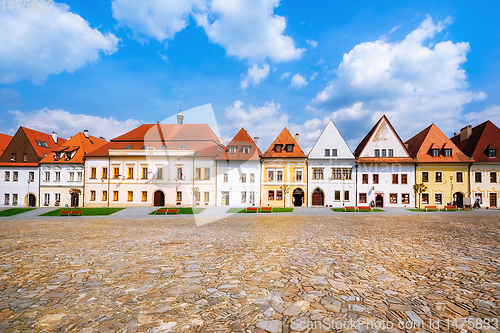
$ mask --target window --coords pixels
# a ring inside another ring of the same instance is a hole
[[[323,170],[323,168],[313,168],[313,179],[317,180],[321,180],[324,179]]]
[[[61,172],[57,171],[55,173],[55,181],[60,181],[60,173]]]
[[[429,182],[429,176],[428,172],[422,172],[422,182]]]
[[[435,204],[442,204],[442,194],[440,193],[436,193],[435,196]]]
[[[176,180],[182,180],[183,178],[183,174],[182,169],[183,168],[179,167],[177,169],[177,175]]]
[[[447,149],[449,148],[445,149],[444,150],[444,156],[447,157],[451,157],[452,155],[452,149]]]
[[[181,202],[182,200],[182,191],[177,191],[176,194],[176,201]]]
[[[366,203],[367,201],[367,194],[365,193],[359,193],[359,203]]]
[[[368,184],[368,174],[363,174],[362,177],[362,183],[364,184]]]
[[[287,144],[286,147],[287,152],[292,152],[293,150],[293,145],[291,144]]]
[[[204,192],[204,202],[209,202],[209,192]]]
[[[435,172],[435,181],[438,182],[442,182],[442,172]]]
[[[344,201],[349,201],[349,191],[344,191]]]
[[[16,182],[18,181],[18,173],[17,171],[13,171],[13,181]]]
[[[338,168],[332,168],[332,179],[342,179],[342,169]]]
[[[409,204],[409,194],[402,194],[402,204]]]
[[[374,152],[374,156],[376,157],[380,157],[380,150],[379,149],[375,149]]]
[[[133,201],[133,191],[127,191],[127,201]]]
[[[401,184],[408,184],[408,175],[406,174],[402,174],[401,177]]]
[[[204,179],[210,179],[210,168],[205,168],[204,171]]]
[[[488,157],[492,158],[496,158],[497,156],[497,149],[493,149],[492,148],[488,149]]]
[[[30,182],[33,182],[34,180],[34,172],[29,172],[29,178],[28,178]]]
[[[12,203],[13,205],[17,205],[18,203],[18,194],[13,194],[12,197]],[[56,195],[57,197],[57,194]]]
[[[95,190],[91,190],[90,193],[90,201],[95,201],[96,199],[96,192]]]
[[[324,155],[325,157],[329,157],[330,155],[330,149],[325,149],[325,154]]]
[[[148,167],[142,167],[142,179],[148,179]]]
[[[127,179],[133,179],[134,177],[134,167],[128,167]]]
[[[113,191],[113,201],[118,201],[119,199],[119,192],[117,191]]]
[[[102,177],[100,178],[107,179],[108,177],[108,169],[107,167],[103,167],[102,170]]]
[[[241,176],[241,181],[242,183],[246,183],[246,173],[242,173]]]
[[[350,168],[346,168],[348,169],[342,169],[342,176],[344,180],[351,180],[352,178],[352,169]]]
[[[333,157],[337,156],[337,149],[332,149],[332,153],[331,156],[335,156]]]
[[[392,184],[399,184],[399,175],[397,174],[392,174]]]
[[[283,200],[282,191],[283,190],[276,190],[276,200]]]
[[[200,192],[198,191],[196,192],[195,193],[195,201],[198,202],[200,201]]]
[[[228,175],[229,174],[225,173],[223,175],[223,182],[228,182]]]
[[[268,181],[274,181],[274,170],[268,170]]]
[[[373,184],[378,184],[379,182],[379,174],[373,174]]]
[[[497,172],[490,172],[490,183],[496,183],[497,181]]]
[[[456,182],[458,183],[462,183],[463,181],[463,173],[461,172],[456,172]]]
[[[49,148],[49,146],[46,142],[38,140],[36,140],[37,145],[41,147],[48,148]]]
[[[161,167],[157,167],[157,170],[156,179],[163,179],[163,168]]]
[[[245,154],[249,154],[250,152],[250,148],[249,146],[246,146],[242,147],[242,153]]]
[[[11,156],[11,161],[14,162],[16,161],[16,153],[12,153]]]
[[[424,204],[428,204],[429,202],[429,194],[427,193],[422,193],[422,203]]]
[[[253,192],[249,192],[249,203],[254,203],[254,199],[255,193]]]
[[[90,179],[96,179],[96,169],[97,168],[93,167],[91,169],[90,175]]]
[[[120,174],[119,169],[119,167],[115,167],[113,168],[114,170],[113,178],[115,179],[119,178]]]
[[[45,181],[50,181],[50,172],[45,172]]]
[[[45,193],[44,196],[44,206],[49,206],[50,202],[50,193]]]
[[[268,200],[274,200],[274,192],[273,190],[269,190],[268,193]]]
[[[23,162],[27,162],[28,160],[28,154],[27,153],[23,153]]]
[[[69,172],[69,181],[74,181],[74,172]]]
[[[196,168],[195,171],[195,179],[201,179],[201,168]],[[227,175],[226,173],[225,175]],[[227,181],[226,179],[225,181]]]
[[[108,199],[107,195],[107,191],[105,190],[103,191],[102,192],[102,201],[107,201]]]
[[[475,193],[475,200],[477,201],[479,198],[479,202],[480,204],[484,203],[482,201],[482,193]]]
[[[229,146],[228,149],[228,153],[231,154],[235,154],[237,150],[237,147],[235,146]]]
[[[475,172],[475,182],[477,183],[481,183],[482,181],[482,173],[480,172]]]
[[[394,156],[393,151],[393,149],[388,149],[388,157],[393,157]]]
[[[10,194],[5,194],[4,197],[4,203],[5,205],[9,205],[10,203]]]
[[[382,155],[382,157],[386,157],[386,149],[382,149],[381,151]]]
[[[431,156],[436,157],[440,156],[439,155],[439,149],[432,149],[431,152]]]
[[[250,176],[250,183],[254,183],[255,181],[255,174],[251,173]]]
[[[302,170],[296,170],[296,181],[298,182],[302,181]]]
[[[397,204],[397,196],[399,196],[395,193],[391,193],[390,196],[390,203],[393,204]]]
[[[10,181],[10,171],[5,171],[5,181]]]
[[[246,191],[242,191],[241,194],[241,203],[246,203]]]
[[[336,201],[340,201],[341,194],[339,190],[335,190],[334,195],[334,200]]]
[[[281,152],[282,150],[282,145],[275,145],[275,151],[277,152]]]

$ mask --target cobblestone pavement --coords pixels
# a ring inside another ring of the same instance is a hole
[[[416,331],[497,332],[500,294],[500,216],[490,214],[458,215],[430,214],[405,216],[389,215],[280,216],[235,216],[197,227],[193,218],[77,219],[0,220],[0,332],[242,332],[311,332],[346,331]],[[456,318],[469,319],[461,328]]]

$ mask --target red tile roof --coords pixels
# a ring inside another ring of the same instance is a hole
[[[286,127],[282,131],[262,156],[262,157],[267,158],[273,157],[274,158],[305,158],[306,156],[298,144],[292,136]],[[286,145],[292,144],[293,150],[290,152],[286,151]],[[277,145],[282,145],[281,152],[276,152],[275,147]]]
[[[12,136],[0,133],[0,155],[1,155],[10,142],[12,138]]]
[[[221,160],[236,160],[240,161],[255,160],[260,160],[261,152],[256,145],[254,141],[249,135],[244,128],[241,128],[239,132],[235,136],[228,144],[225,150],[225,154],[222,154],[216,159]],[[236,153],[230,155],[228,152],[229,147],[236,147]],[[250,147],[250,150],[248,154],[243,154],[242,149],[245,146]]]
[[[470,136],[467,140],[460,141],[460,134],[450,139],[455,144],[468,156],[473,158],[477,162],[500,162],[500,155],[498,155],[500,151],[500,129],[489,120],[473,128]],[[488,157],[487,154],[486,148],[496,148],[497,150],[497,158],[492,158]]]
[[[86,137],[84,133],[80,132],[74,136],[70,139],[57,147],[53,152],[65,152],[68,154],[70,154],[76,150],[75,154],[69,161],[64,158],[60,159],[56,159],[54,153],[48,155],[41,160],[40,163],[83,163],[83,160],[86,155],[96,149],[106,144],[108,142],[102,139],[92,136]]]
[[[406,144],[412,156],[419,162],[440,162],[444,163],[449,162],[471,162],[471,159],[464,154],[435,124],[432,124],[407,141]],[[444,156],[442,149],[447,148],[452,149],[452,156],[448,157]],[[431,149],[440,149],[440,154],[436,158],[431,155]]]
[[[52,151],[58,147],[58,145],[64,144],[68,140],[57,137],[57,144],[53,140],[52,135],[44,133],[24,127],[20,127],[21,130],[23,130],[39,158],[43,158],[44,154],[49,155]],[[38,145],[37,141],[39,141],[47,143],[48,147],[43,147]]]

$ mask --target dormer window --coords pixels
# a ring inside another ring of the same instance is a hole
[[[453,156],[452,155],[452,149],[450,149],[446,148],[445,150],[444,148],[444,156],[449,157]]]
[[[131,145],[128,145],[124,146],[124,149],[132,149],[133,146]]]
[[[275,151],[277,152],[281,152],[282,150],[282,145],[278,144],[276,145],[275,146]]]
[[[492,158],[496,158],[497,156],[497,149],[495,148],[492,148],[488,149],[488,157]]]
[[[243,146],[242,149],[242,153],[245,154],[249,154],[250,152],[250,147],[248,146]]]
[[[439,149],[431,149],[431,156],[436,157],[440,156],[439,155]]]
[[[11,161],[14,162],[16,161],[16,153],[12,153],[11,157]]]
[[[292,152],[293,150],[293,145],[291,144],[287,144],[286,147],[286,151],[288,152]]]
[[[374,152],[374,156],[376,157],[380,157],[380,150],[379,149],[375,149]]]
[[[228,149],[228,153],[231,154],[235,154],[237,150],[237,147],[235,146],[229,146]]]

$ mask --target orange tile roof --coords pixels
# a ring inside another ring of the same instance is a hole
[[[450,139],[455,144],[468,156],[473,158],[477,162],[493,162],[497,163],[500,162],[500,156],[498,153],[500,150],[500,129],[489,120],[473,128],[470,136],[467,140],[460,141],[460,134]],[[497,148],[497,158],[491,158],[486,155],[486,148]]]
[[[252,139],[244,128],[241,128],[239,132],[235,136],[228,144],[225,150],[225,153],[220,155],[217,159],[220,160],[236,160],[240,161],[253,160],[260,160],[260,156],[262,155],[260,149],[256,145],[253,139]],[[250,152],[247,154],[243,154],[242,149],[245,145],[250,147]],[[229,147],[236,147],[236,154],[229,154],[228,151]]]
[[[472,160],[468,157],[434,124],[432,124],[407,141],[406,144],[412,156],[419,162],[439,162],[443,163],[450,162],[472,162]],[[444,147],[452,149],[452,156],[448,157],[444,156],[441,150]],[[436,157],[431,156],[431,148],[440,149],[440,154]]]
[[[268,158],[305,158],[306,156],[298,144],[292,136],[286,127],[285,127],[266,151],[261,157]],[[286,144],[292,144],[293,148],[292,152],[286,151]],[[276,152],[275,147],[277,145],[283,145],[281,152]]]
[[[20,128],[25,134],[35,151],[39,158],[43,158],[44,154],[48,155],[59,145],[64,143],[68,140],[57,137],[57,145],[53,140],[51,135],[27,128],[21,126]],[[48,147],[42,147],[37,144],[36,140],[48,143]]]
[[[0,155],[1,155],[10,142],[12,138],[12,136],[0,133]]]
[[[86,137],[84,133],[80,132],[74,136],[70,139],[57,147],[53,152],[60,152],[64,151],[70,153],[76,150],[75,154],[69,161],[64,158],[56,160],[55,158],[55,154],[49,154],[40,161],[40,163],[83,163],[84,156],[87,154],[98,148],[99,148],[107,143],[107,141],[101,139],[93,136]]]

